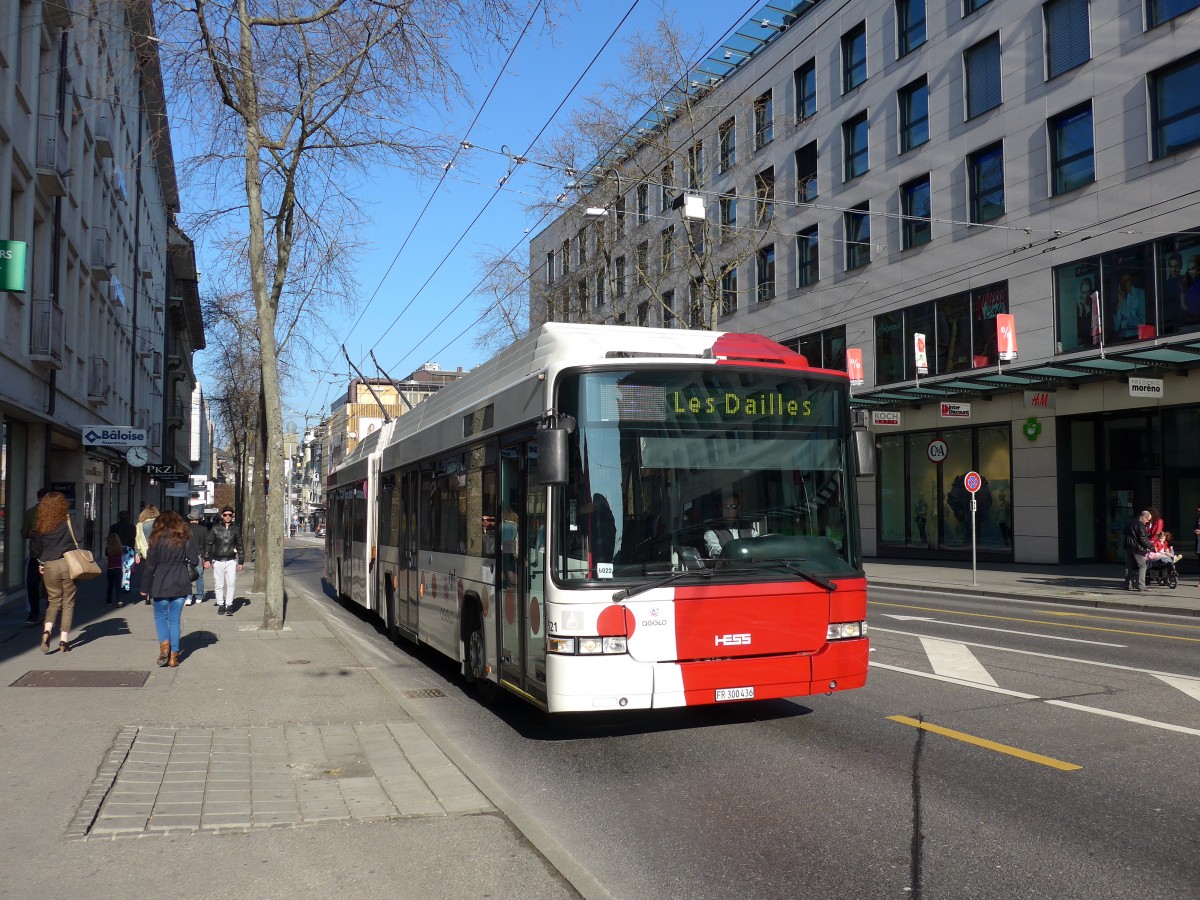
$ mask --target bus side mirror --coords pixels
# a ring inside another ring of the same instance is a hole
[[[544,485],[565,485],[568,480],[568,431],[562,427],[544,428],[538,432],[537,445],[538,461],[537,468],[538,480]]]
[[[873,476],[877,474],[877,465],[876,448],[873,435],[865,426],[856,425],[851,428],[851,435],[856,473],[859,476]]]

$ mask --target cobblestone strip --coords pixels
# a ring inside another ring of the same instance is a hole
[[[105,799],[108,795],[132,747],[138,732],[137,726],[123,726],[115,736],[113,744],[99,768],[96,776],[66,832],[67,838],[84,839],[92,829]]]
[[[494,807],[466,776],[448,758],[415,722],[401,723],[388,723],[387,727],[396,742],[403,751],[408,762],[423,781],[446,815],[452,815],[491,811]]]
[[[248,828],[252,826],[250,739],[248,728],[213,728],[211,749],[207,765],[206,791],[199,826],[206,828]]]
[[[154,809],[155,802],[164,779],[174,737],[174,729],[142,728],[137,731],[129,751],[118,771],[115,783],[105,799],[91,831],[94,835],[113,835],[144,832]]]

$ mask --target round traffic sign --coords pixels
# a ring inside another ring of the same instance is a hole
[[[927,456],[932,463],[941,463],[948,457],[948,447],[944,440],[939,439],[935,439],[929,442],[927,450]]]
[[[970,493],[974,494],[980,489],[982,482],[981,476],[976,471],[969,471],[964,478],[964,486]]]

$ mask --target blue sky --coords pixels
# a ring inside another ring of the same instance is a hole
[[[357,274],[361,299],[358,311],[344,322],[338,335],[309,366],[329,375],[311,374],[289,389],[284,398],[284,422],[303,428],[305,414],[320,415],[345,388],[347,367],[337,344],[342,341],[366,375],[376,375],[366,353],[372,348],[381,365],[395,378],[403,377],[427,361],[447,369],[475,367],[485,358],[473,345],[474,323],[483,309],[484,297],[471,295],[482,274],[475,257],[485,247],[519,248],[514,255],[525,265],[528,254],[524,241],[543,226],[529,219],[523,207],[537,189],[532,165],[518,167],[502,191],[463,238],[465,228],[484,206],[510,165],[500,150],[522,153],[548,121],[578,77],[584,78],[554,122],[562,121],[570,108],[616,72],[628,35],[651,29],[665,2],[684,11],[692,33],[702,33],[705,48],[745,21],[761,2],[706,0],[579,0],[578,8],[563,9],[552,34],[540,29],[525,36],[468,138],[477,149],[462,169],[456,168],[442,184],[402,253],[396,254],[437,184],[436,178],[421,180],[389,168],[363,186],[364,214],[371,220],[362,238],[370,245],[360,258]],[[479,73],[460,68],[476,107],[461,106],[454,115],[449,130],[461,138],[505,60],[500,53]],[[633,5],[633,11],[594,65],[586,67]],[[350,328],[372,294],[376,295],[351,333]],[[197,248],[201,271],[207,249],[201,242]],[[438,268],[460,236],[461,242]],[[553,122],[542,141],[554,132]],[[187,156],[186,145],[175,152]]]

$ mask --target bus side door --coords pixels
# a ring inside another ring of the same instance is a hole
[[[501,512],[499,549],[500,561],[496,568],[500,603],[500,677],[501,681],[544,704],[546,698],[545,675],[544,599],[545,559],[545,521],[546,491],[537,478],[536,443],[532,440],[522,440],[500,448],[500,500]]]

